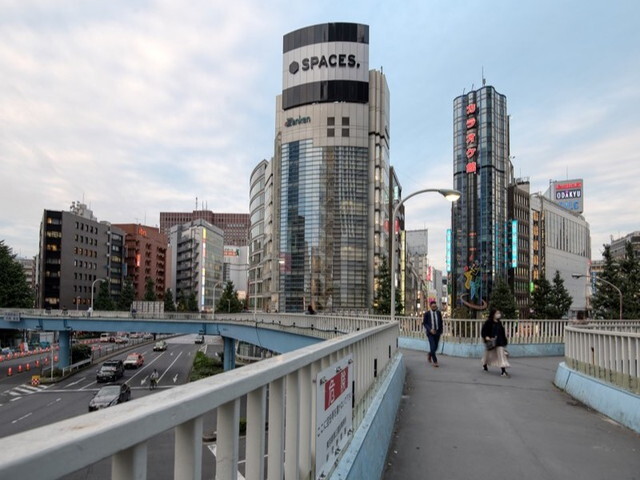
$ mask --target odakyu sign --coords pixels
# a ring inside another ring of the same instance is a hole
[[[369,74],[369,44],[350,42],[328,42],[309,45],[286,52],[283,56],[283,91],[290,88],[309,83],[337,80],[368,82]]]
[[[572,180],[558,181],[552,182],[551,192],[553,201],[564,208],[576,213],[583,213],[583,179],[574,179]]]

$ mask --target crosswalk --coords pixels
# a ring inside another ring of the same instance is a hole
[[[15,398],[39,392],[47,389],[51,385],[40,385],[34,386],[26,384],[22,384],[14,387],[2,393],[10,398]]]

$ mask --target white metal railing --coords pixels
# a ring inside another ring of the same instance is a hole
[[[567,327],[565,333],[565,360],[570,367],[589,375],[616,385],[639,395],[640,392],[640,322],[624,322],[614,321],[607,324],[571,326]]]
[[[503,324],[510,343],[515,344],[563,343],[564,339],[564,329],[569,322],[565,320],[520,320],[502,319]],[[445,319],[443,329],[443,340],[456,343],[482,343],[481,331],[484,320],[480,319]],[[424,339],[425,335],[422,318],[414,317],[396,317],[400,324],[400,336]]]
[[[239,408],[241,399],[247,398],[247,421],[245,478],[263,480],[265,472],[264,452],[269,455],[267,478],[307,478],[315,466],[315,421],[316,385],[313,381],[319,372],[349,355],[353,355],[355,372],[353,423],[354,430],[360,424],[377,389],[397,352],[398,324],[388,322],[323,342],[183,386],[164,391],[129,402],[1,439],[0,478],[21,478],[27,471],[30,478],[53,479],[71,473],[105,458],[112,457],[112,479],[143,479],[147,477],[147,441],[171,428],[175,431],[174,479],[200,479],[202,470],[202,439],[204,415],[215,410],[217,415],[216,479],[236,479],[239,460]],[[268,410],[266,406],[267,391],[269,396]]]

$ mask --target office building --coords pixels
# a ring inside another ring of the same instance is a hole
[[[173,226],[170,230],[169,240],[170,246],[170,270],[171,288],[175,295],[176,302],[182,300],[186,302],[193,294],[200,311],[209,312],[213,311],[215,299],[220,297],[224,286],[223,271],[224,237],[223,231],[202,219],[197,219],[187,223]]]
[[[564,281],[564,286],[572,297],[573,301],[568,314],[568,318],[586,317],[588,306],[588,278],[573,278],[572,274],[576,273],[586,275],[590,272],[591,260],[591,250],[590,227],[582,215],[573,212],[561,206],[546,195],[535,193],[530,196],[532,233],[531,238],[531,271],[532,281],[545,277],[551,283],[557,270]]]
[[[636,256],[640,257],[640,231],[635,231],[617,239],[611,238],[610,248],[610,252],[613,259],[623,259],[626,255],[626,248],[627,243],[631,243],[634,252]]]
[[[225,245],[234,246],[244,246],[248,245],[250,221],[250,214],[240,213],[216,213],[209,210],[195,210],[191,212],[160,212],[160,231],[168,236],[171,228],[176,225],[185,224],[195,220],[201,219],[216,227],[220,228],[224,234],[224,241]]]
[[[40,245],[37,263],[37,307],[42,308],[87,310],[91,304],[92,292],[97,296],[100,281],[107,281],[111,297],[116,301],[119,297],[124,277],[124,231],[106,222],[99,222],[87,205],[74,201],[69,211],[44,210],[40,231]]]
[[[163,300],[166,290],[165,278],[166,274],[166,262],[168,239],[158,228],[139,224],[115,224],[114,226],[125,232],[125,254],[126,272],[125,277],[131,281],[134,288],[136,300],[143,300],[145,296],[147,279],[151,279],[153,282],[155,295],[158,300]]]
[[[510,242],[511,226],[508,213],[508,188],[513,182],[513,169],[510,158],[509,133],[509,119],[507,111],[507,98],[490,86],[484,86],[455,98],[453,103],[454,123],[454,155],[453,184],[455,189],[461,191],[461,197],[452,207],[451,258],[447,261],[451,266],[452,305],[478,311],[486,308],[495,282],[499,279],[507,280],[511,261]]]
[[[326,23],[300,29],[283,36],[283,89],[276,102],[275,149],[270,181],[273,207],[273,229],[267,234],[277,241],[270,250],[272,273],[277,273],[277,294],[273,296],[269,309],[300,313],[310,305],[317,311],[369,311],[373,306],[377,270],[383,257],[389,257],[389,93],[385,77],[380,71],[369,70],[369,26],[350,23]],[[265,222],[265,232],[272,227]]]
[[[511,229],[508,245],[511,256],[511,260],[508,270],[508,283],[514,295],[520,319],[526,319],[530,317],[530,291],[531,287],[530,270],[530,259],[531,255],[530,240],[530,181],[526,179],[516,179],[508,188],[508,217]]]
[[[36,276],[35,272],[36,266],[36,262],[35,258],[20,257],[16,257],[16,261],[20,264],[23,270],[27,284],[35,292],[35,282]]]

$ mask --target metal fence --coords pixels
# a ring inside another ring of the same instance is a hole
[[[269,456],[267,478],[310,478],[315,463],[316,401],[317,386],[314,381],[318,373],[349,355],[353,355],[355,371],[353,425],[354,431],[361,422],[397,351],[398,324],[386,322],[225,373],[129,402],[1,439],[0,478],[21,478],[27,471],[30,478],[54,479],[86,467],[105,458],[112,458],[112,479],[147,479],[147,441],[172,428],[175,434],[174,465],[174,479],[200,479],[202,471],[202,440],[204,415],[216,410],[217,428],[216,479],[235,479],[238,471],[239,455],[239,408],[242,398],[247,401],[247,421],[245,478],[263,479],[265,474],[265,451]],[[269,394],[268,409],[266,399]]]
[[[565,333],[565,354],[567,366],[586,374],[613,384],[636,394],[640,394],[640,321],[622,322],[616,321],[576,326],[567,326]]]

